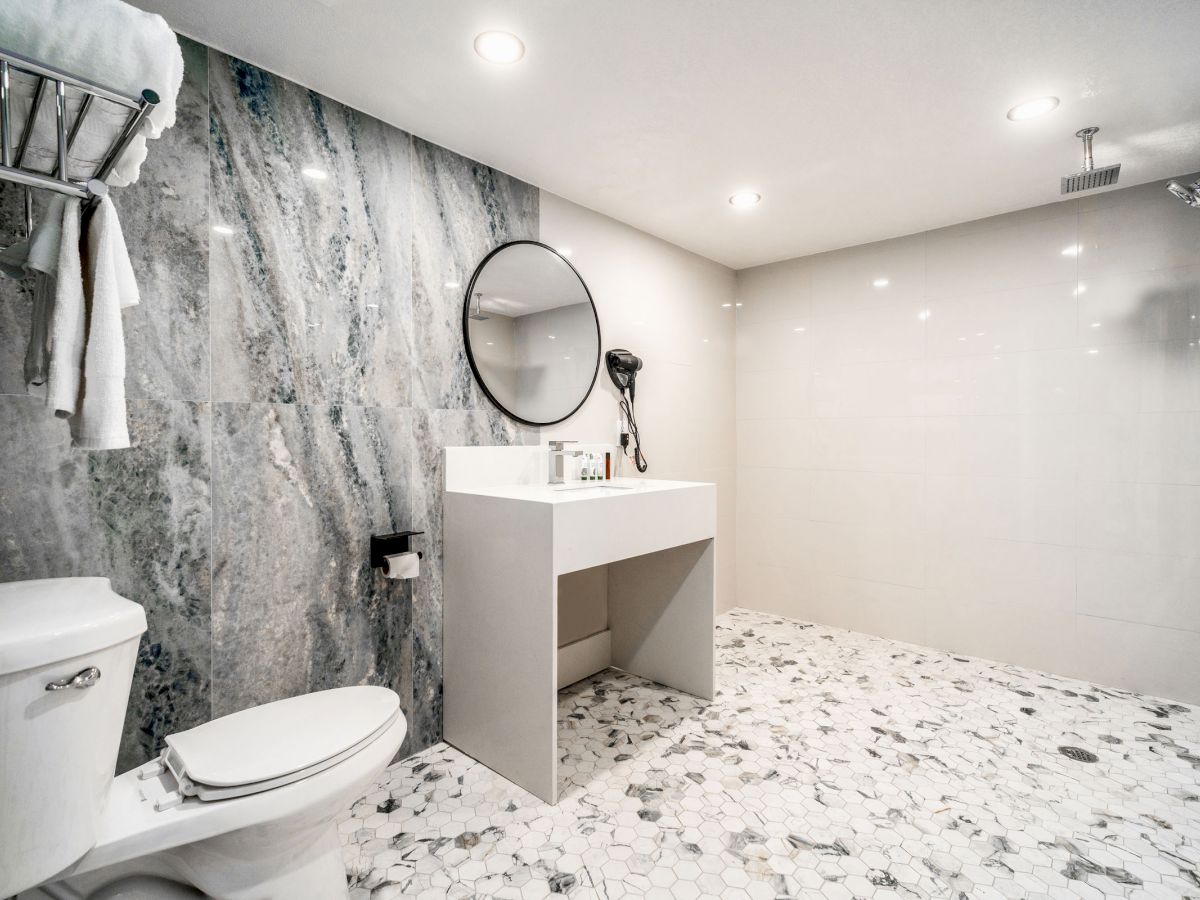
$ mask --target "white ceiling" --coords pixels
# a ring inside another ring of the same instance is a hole
[[[1189,0],[502,0],[133,0],[141,7],[162,13],[175,28],[433,141],[735,268],[894,236],[1058,200],[1058,177],[1080,167],[1076,129],[1097,124],[1096,165],[1121,161],[1121,187],[1200,169],[1200,2]],[[489,66],[472,52],[473,36],[489,28],[516,32],[528,46],[524,61],[512,67]],[[1012,124],[1004,114],[1014,103],[1049,93],[1063,99],[1058,110],[1040,119]],[[761,191],[765,200],[752,210],[733,210],[726,198],[740,187]]]

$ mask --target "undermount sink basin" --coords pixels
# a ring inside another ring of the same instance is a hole
[[[631,491],[634,485],[591,485],[581,484],[579,485],[557,485],[549,489],[552,491]]]

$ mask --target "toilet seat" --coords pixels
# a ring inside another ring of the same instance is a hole
[[[281,700],[244,710],[167,737],[167,747],[158,758],[137,771],[142,780],[170,774],[177,787],[156,799],[155,808],[161,811],[180,804],[186,796],[205,801],[224,800],[270,790],[309,777],[354,755],[388,728],[400,714],[398,697],[394,692],[382,687],[360,686],[328,690]]]

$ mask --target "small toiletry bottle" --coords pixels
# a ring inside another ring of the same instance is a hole
[[[592,461],[592,457],[590,453],[586,453],[583,458],[583,462],[581,476],[581,480],[587,481],[591,479]]]
[[[612,476],[612,472],[611,463],[612,463],[611,452],[606,451],[604,456],[605,458],[605,472],[604,476],[605,480],[611,480]]]

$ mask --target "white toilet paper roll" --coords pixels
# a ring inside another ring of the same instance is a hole
[[[417,577],[420,570],[419,563],[420,559],[418,553],[413,551],[385,556],[383,569],[384,575],[390,579],[405,579]]]

